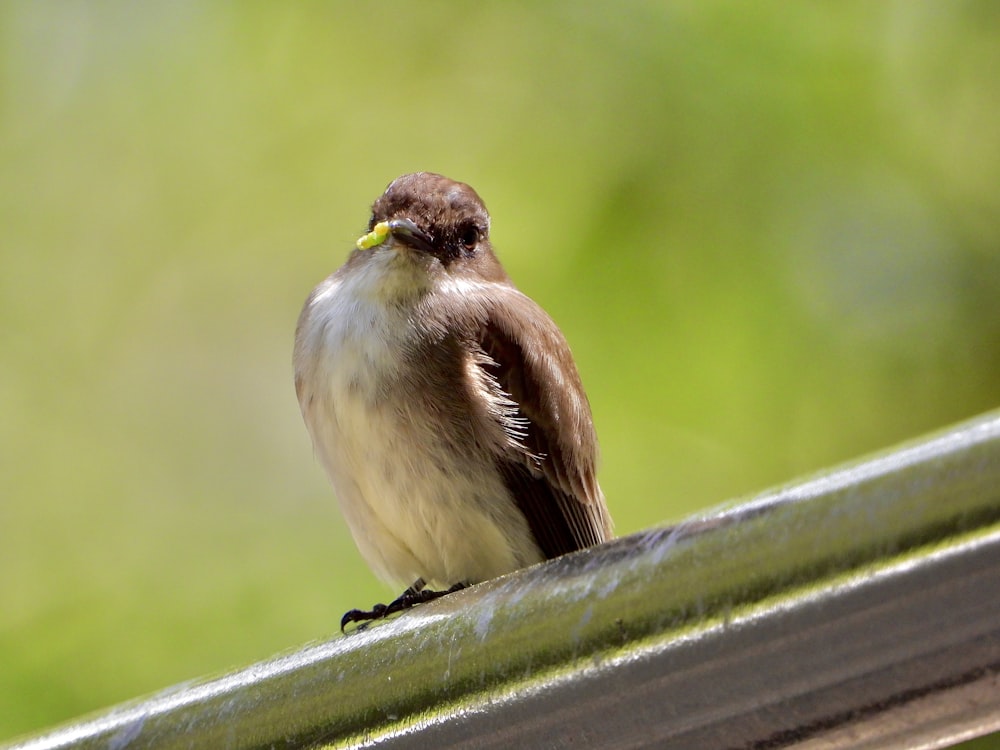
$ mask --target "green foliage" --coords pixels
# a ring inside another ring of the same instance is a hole
[[[1000,184],[998,11],[988,2],[739,6],[733,3],[527,4],[53,4],[18,2],[0,5],[0,597],[0,737],[39,727],[194,676],[254,661],[336,630],[342,611],[393,595],[364,569],[311,452],[291,385],[290,343],[298,309],[311,287],[340,263],[366,228],[369,204],[398,174],[424,168],[470,182],[490,206],[498,251],[515,281],[554,315],[573,345],[595,412],[604,455],[601,478],[620,533],[632,532],[996,407],[1000,398]]]

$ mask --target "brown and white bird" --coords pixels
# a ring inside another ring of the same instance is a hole
[[[566,340],[550,316],[514,286],[494,254],[489,238],[490,218],[483,203],[471,186],[423,171],[398,177],[374,204],[368,230],[343,266],[316,287],[305,303],[298,322],[294,352],[295,385],[304,420],[358,548],[373,571],[385,581],[411,586],[394,603],[346,613],[341,624],[377,618],[456,589],[607,540],[611,534],[611,520],[595,475],[598,449],[590,408]]]

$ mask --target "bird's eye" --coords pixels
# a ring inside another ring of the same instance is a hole
[[[468,250],[474,249],[480,240],[480,233],[478,227],[472,225],[468,225],[461,230],[460,240],[463,246]]]

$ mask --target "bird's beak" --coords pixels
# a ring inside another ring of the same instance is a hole
[[[417,227],[413,221],[408,219],[395,219],[388,222],[389,234],[394,238],[412,248],[422,252],[433,253],[434,247],[431,237],[426,233]]]

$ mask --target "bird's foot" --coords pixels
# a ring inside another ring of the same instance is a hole
[[[380,619],[384,619],[396,613],[435,599],[465,588],[467,584],[459,583],[444,591],[438,591],[426,589],[424,579],[418,579],[413,585],[408,588],[398,597],[387,605],[379,603],[373,606],[371,610],[352,609],[344,614],[341,621],[341,629],[344,633],[348,624],[359,623],[358,629],[363,629],[369,622]]]

